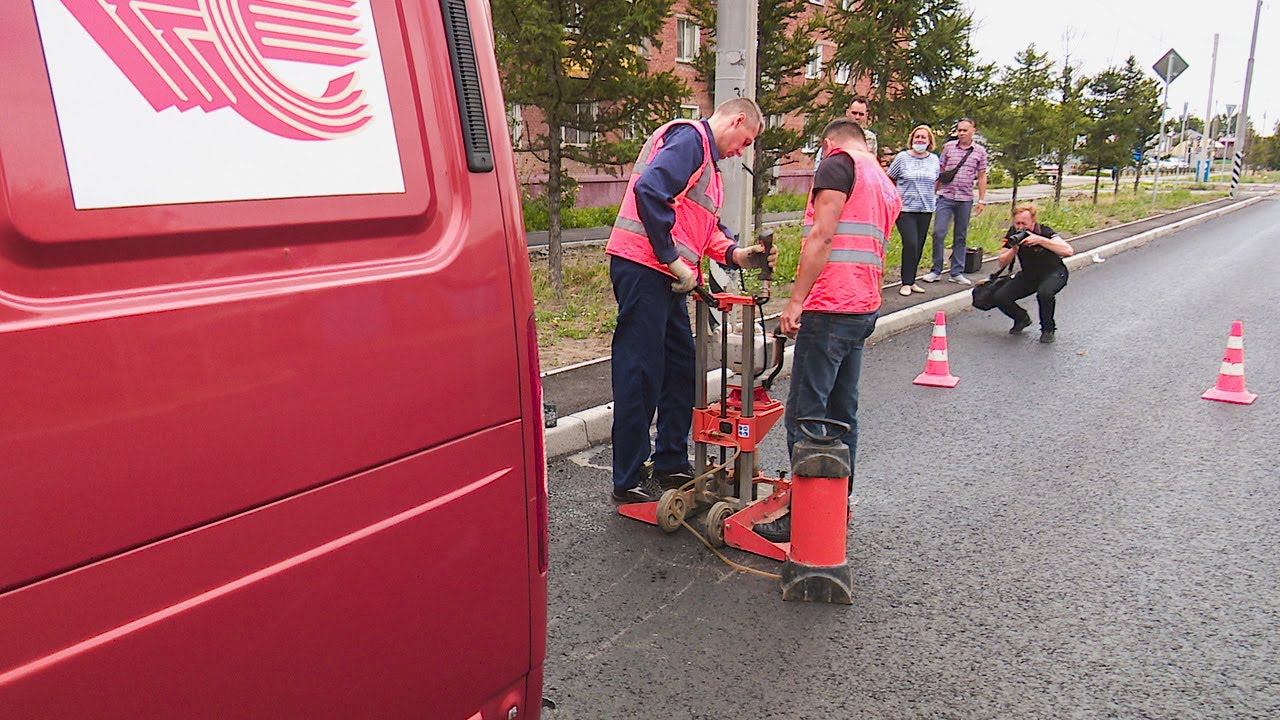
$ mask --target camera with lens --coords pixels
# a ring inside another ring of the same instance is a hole
[[[1019,230],[1007,236],[1007,240],[1010,247],[1018,247],[1022,241],[1028,237],[1031,234],[1029,230]]]

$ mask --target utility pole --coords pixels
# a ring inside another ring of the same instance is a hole
[[[714,100],[716,105],[738,97],[756,98],[758,0],[719,0],[717,11],[716,44],[716,62]],[[744,247],[753,244],[752,212],[753,178],[748,168],[754,167],[754,149],[748,146],[739,158],[730,159],[721,163],[725,194],[721,217],[727,227],[738,234],[739,243]]]
[[[1190,102],[1184,101],[1184,105],[1182,113],[1181,126],[1179,137],[1179,144],[1183,147],[1184,159],[1186,159],[1185,154],[1189,153],[1189,147],[1187,144],[1186,131],[1189,103]]]
[[[1233,165],[1230,192],[1232,198],[1236,197],[1247,149],[1248,135],[1248,103],[1252,79],[1259,21],[1262,8],[1262,0],[1258,0],[1256,5],[1250,50],[1247,65],[1243,95],[1238,114],[1243,121],[1243,128],[1241,128],[1241,120],[1236,121],[1236,151]]]
[[[1213,115],[1213,95],[1216,76],[1216,65],[1219,43],[1219,33],[1214,33],[1209,90],[1206,107],[1204,133],[1202,140],[1202,147],[1201,158],[1205,165],[1202,181],[1207,183],[1210,179],[1210,175],[1215,151],[1214,145],[1215,141],[1212,131]]]

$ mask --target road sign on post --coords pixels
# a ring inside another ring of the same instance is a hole
[[[1168,102],[1169,84],[1189,67],[1187,63],[1172,47],[1153,65],[1153,69],[1164,82],[1164,99],[1162,105],[1160,124],[1160,142],[1157,147],[1166,148],[1165,121]],[[1157,161],[1153,178],[1152,202],[1156,200],[1160,170],[1160,165]]]
[[[1167,85],[1183,73],[1189,66],[1187,62],[1173,49],[1169,49],[1152,67]]]

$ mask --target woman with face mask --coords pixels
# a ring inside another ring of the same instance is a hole
[[[919,125],[911,131],[908,149],[896,154],[887,171],[889,177],[894,180],[903,203],[902,210],[896,222],[903,243],[902,254],[900,295],[907,296],[913,292],[922,293],[926,290],[916,282],[918,267],[936,203],[935,186],[940,170],[939,157],[932,152],[935,144],[934,133],[928,125]]]

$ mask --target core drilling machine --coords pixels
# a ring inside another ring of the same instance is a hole
[[[670,534],[685,524],[686,519],[705,511],[702,523],[706,538],[713,546],[729,546],[778,561],[786,560],[790,544],[770,542],[752,530],[755,524],[770,522],[789,512],[791,487],[784,470],[776,477],[763,476],[757,464],[757,450],[766,435],[783,416],[783,404],[768,394],[782,367],[787,337],[779,333],[769,336],[764,321],[764,305],[770,300],[772,269],[766,266],[760,270],[760,291],[754,295],[710,291],[704,286],[696,286],[695,341],[696,385],[692,427],[694,447],[694,478],[679,488],[667,489],[656,502],[620,505],[619,514],[658,526]],[[721,312],[719,351],[718,399],[711,402],[708,375],[708,358],[712,339],[711,308]],[[731,337],[729,317],[736,309],[739,315],[740,338],[736,365],[730,358]],[[773,231],[766,230],[757,237],[767,257],[773,246]],[[759,348],[755,338],[757,324],[760,332]]]

